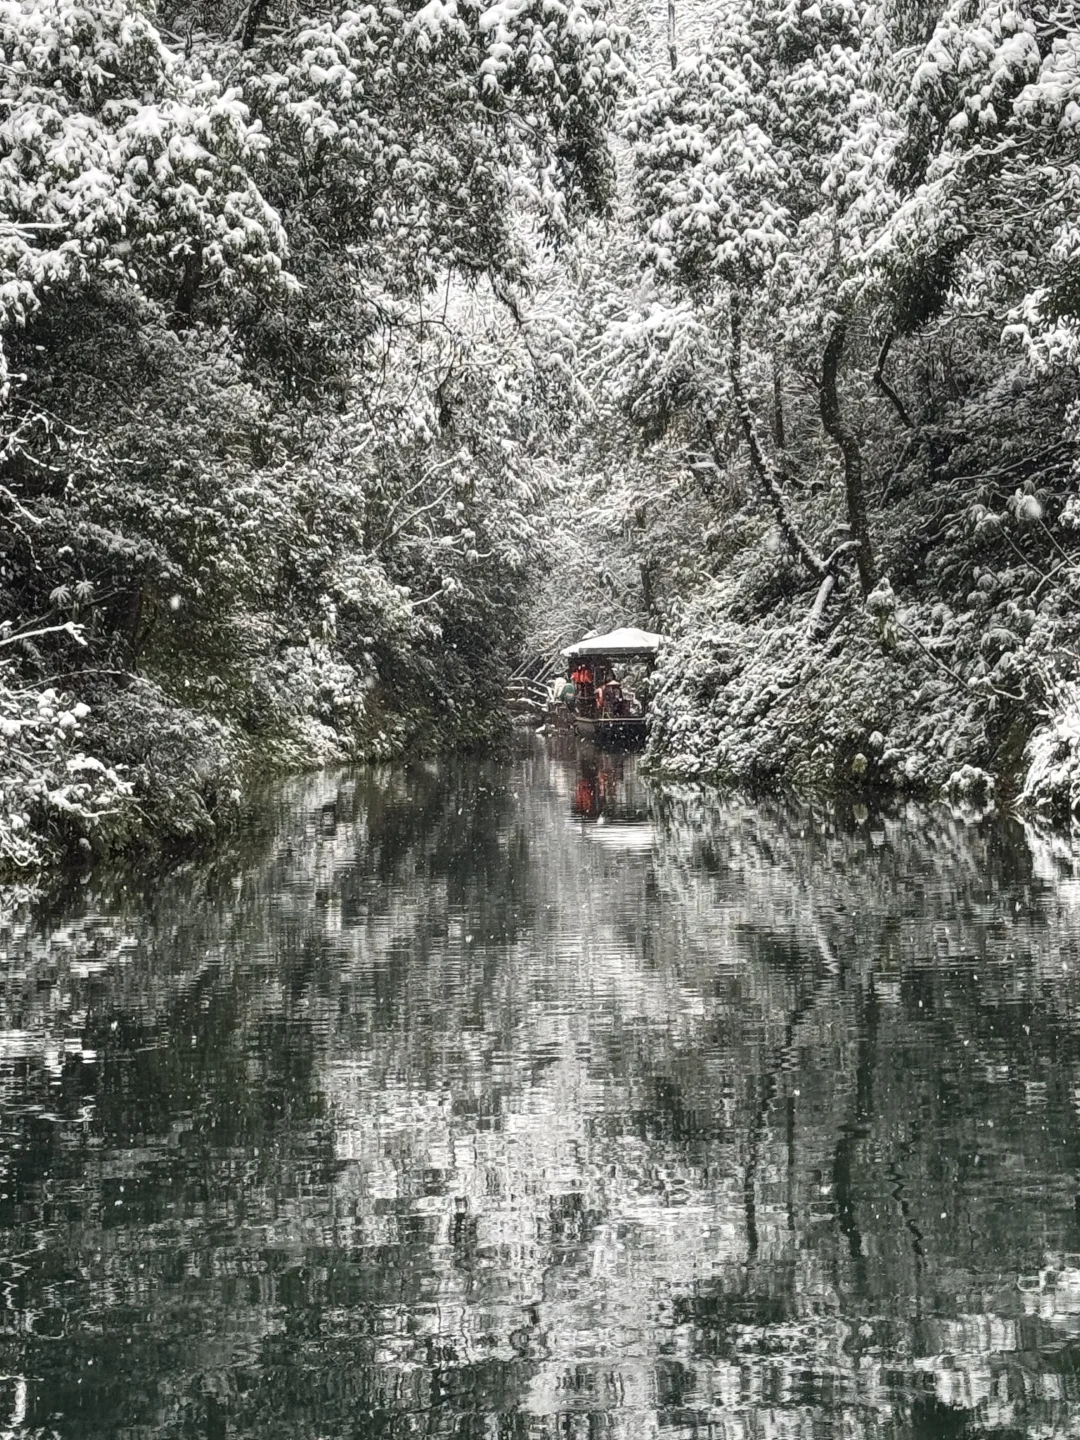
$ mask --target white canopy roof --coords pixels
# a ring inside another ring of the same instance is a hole
[[[561,654],[566,657],[597,655],[615,657],[641,656],[646,657],[656,654],[662,638],[659,634],[632,627],[622,627],[607,634],[584,639],[562,650]]]

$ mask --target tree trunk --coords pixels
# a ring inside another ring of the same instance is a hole
[[[857,438],[841,417],[836,385],[838,370],[846,339],[846,323],[839,319],[834,325],[827,342],[823,361],[820,395],[820,414],[824,429],[840,450],[843,458],[848,526],[852,539],[858,543],[856,558],[861,591],[865,597],[873,588],[876,581],[875,565],[869,534],[861,450]]]
[[[183,273],[174,306],[173,328],[178,330],[188,328],[193,321],[195,304],[203,270],[203,250],[201,242],[195,240],[185,254]]]
[[[731,332],[730,373],[737,415],[750,452],[751,466],[763,488],[773,510],[778,525],[792,551],[816,578],[823,579],[827,572],[825,561],[809,546],[800,533],[789,509],[778,476],[762,449],[753,414],[743,388],[741,370],[741,317],[738,296],[732,295],[730,317]]]
[[[130,597],[125,627],[127,646],[127,668],[134,674],[137,670],[140,646],[140,633],[142,625],[144,598],[144,586],[141,575]]]
[[[649,562],[642,560],[639,567],[644,613],[651,618],[653,616],[655,599],[653,588],[652,568]]]
[[[783,405],[781,368],[774,354],[773,363],[773,438],[778,453],[782,453],[786,447],[786,440]]]
[[[255,41],[259,27],[263,20],[268,8],[269,0],[251,0],[244,20],[241,38],[241,47],[244,51],[251,49]]]

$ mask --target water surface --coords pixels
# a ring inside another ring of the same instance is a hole
[[[214,861],[147,882],[101,877],[0,929],[0,1436],[319,1440],[436,1437],[475,1440],[1064,1436],[1080,1428],[1080,873],[1071,847],[1010,822],[974,823],[942,809],[905,808],[892,816],[647,789],[630,759],[547,752],[539,741],[513,761],[388,768],[303,778],[273,796],[252,836]]]

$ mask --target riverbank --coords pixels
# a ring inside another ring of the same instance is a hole
[[[1080,810],[1080,689],[1078,685],[1080,566],[1076,562],[1078,437],[1074,385],[1067,375],[1039,375],[1014,362],[1004,384],[971,375],[956,361],[957,383],[927,421],[897,437],[868,402],[863,460],[868,474],[870,577],[840,560],[837,586],[817,611],[823,576],[808,563],[846,543],[844,479],[812,430],[800,483],[783,503],[805,553],[798,552],[757,489],[747,486],[734,461],[727,481],[741,503],[722,513],[705,494],[694,499],[701,515],[713,514],[707,568],[689,583],[673,570],[667,613],[651,618],[670,637],[656,673],[649,761],[660,774],[756,785],[826,786],[997,801],[1065,823]]]
[[[1062,708],[1056,717],[1015,702],[995,685],[964,682],[959,669],[979,648],[979,636],[964,619],[901,604],[883,587],[870,608],[849,593],[838,598],[828,635],[808,637],[803,597],[790,597],[782,612],[750,622],[733,619],[753,573],[744,570],[740,582],[714,586],[688,613],[685,632],[665,646],[656,674],[646,766],[660,780],[769,791],[865,796],[940,796],[974,806],[1018,808],[1062,824],[1076,805],[1080,720],[1070,729],[1069,691],[1059,684]],[[26,894],[35,874],[99,861],[204,854],[226,840],[243,821],[249,795],[267,779],[342,764],[386,761],[494,747],[507,738],[508,726],[495,686],[468,704],[448,696],[439,707],[413,705],[397,713],[372,706],[350,731],[304,714],[270,732],[254,733],[227,716],[184,708],[148,681],[126,676],[126,684],[91,693],[91,705],[52,690],[38,693],[19,733],[22,771],[9,777],[0,804],[4,857],[0,878]]]
[[[245,725],[224,705],[219,713],[184,706],[160,686],[139,676],[123,675],[95,685],[84,678],[78,695],[58,688],[6,690],[0,712],[8,747],[6,778],[0,793],[0,880],[28,892],[35,874],[100,860],[202,853],[221,842],[241,824],[249,794],[266,780],[340,764],[375,762],[494,746],[507,735],[510,724],[495,701],[497,682],[474,687],[467,697],[436,692],[427,703],[392,696],[375,689],[344,718],[323,717],[302,706],[272,713],[273,725]]]
[[[656,676],[648,759],[657,774],[742,785],[853,789],[1000,802],[1065,821],[1080,804],[1080,708],[1070,679],[1072,625],[1065,623],[1057,595],[1041,604],[1008,597],[994,604],[986,589],[974,593],[984,604],[955,608],[942,598],[899,596],[883,581],[864,603],[850,590],[835,600],[826,633],[811,633],[806,595],[785,598],[765,615],[746,614],[753,590],[767,579],[761,563],[707,589],[684,613],[683,631],[664,651]]]

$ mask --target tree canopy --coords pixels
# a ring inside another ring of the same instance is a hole
[[[121,784],[164,807],[177,834],[196,833],[224,812],[248,757],[304,760],[386,752],[436,725],[460,740],[485,727],[491,689],[515,650],[522,578],[542,541],[553,372],[519,319],[538,266],[588,215],[605,213],[615,192],[608,136],[624,75],[624,37],[599,5],[553,3],[370,5],[311,16],[256,0],[245,10],[34,0],[0,10],[0,339],[4,368],[2,599],[5,678],[14,698],[48,679],[82,709],[49,769],[26,753],[26,784],[5,795],[9,860],[35,853],[18,835],[85,830],[102,802],[63,812],[64,772],[85,747],[110,759]],[[30,746],[32,729],[13,698],[11,723]]]
[[[165,0],[160,4],[9,0],[0,10],[0,345],[3,367],[0,581],[4,704],[25,779],[4,793],[4,845],[21,863],[51,846],[122,842],[136,796],[176,835],[198,835],[228,813],[249,765],[395,753],[422,738],[468,743],[499,723],[501,683],[524,646],[554,651],[582,625],[641,622],[671,637],[659,676],[650,755],[676,772],[984,788],[1006,775],[1049,804],[1073,803],[1073,710],[1078,326],[1075,201],[1080,183],[1080,32],[1071,11],[1037,0],[724,0],[718,9],[687,0],[661,22],[644,6],[535,0],[449,0],[302,11],[290,0]],[[36,752],[43,714],[72,717]],[[70,763],[87,787],[68,804]]]

